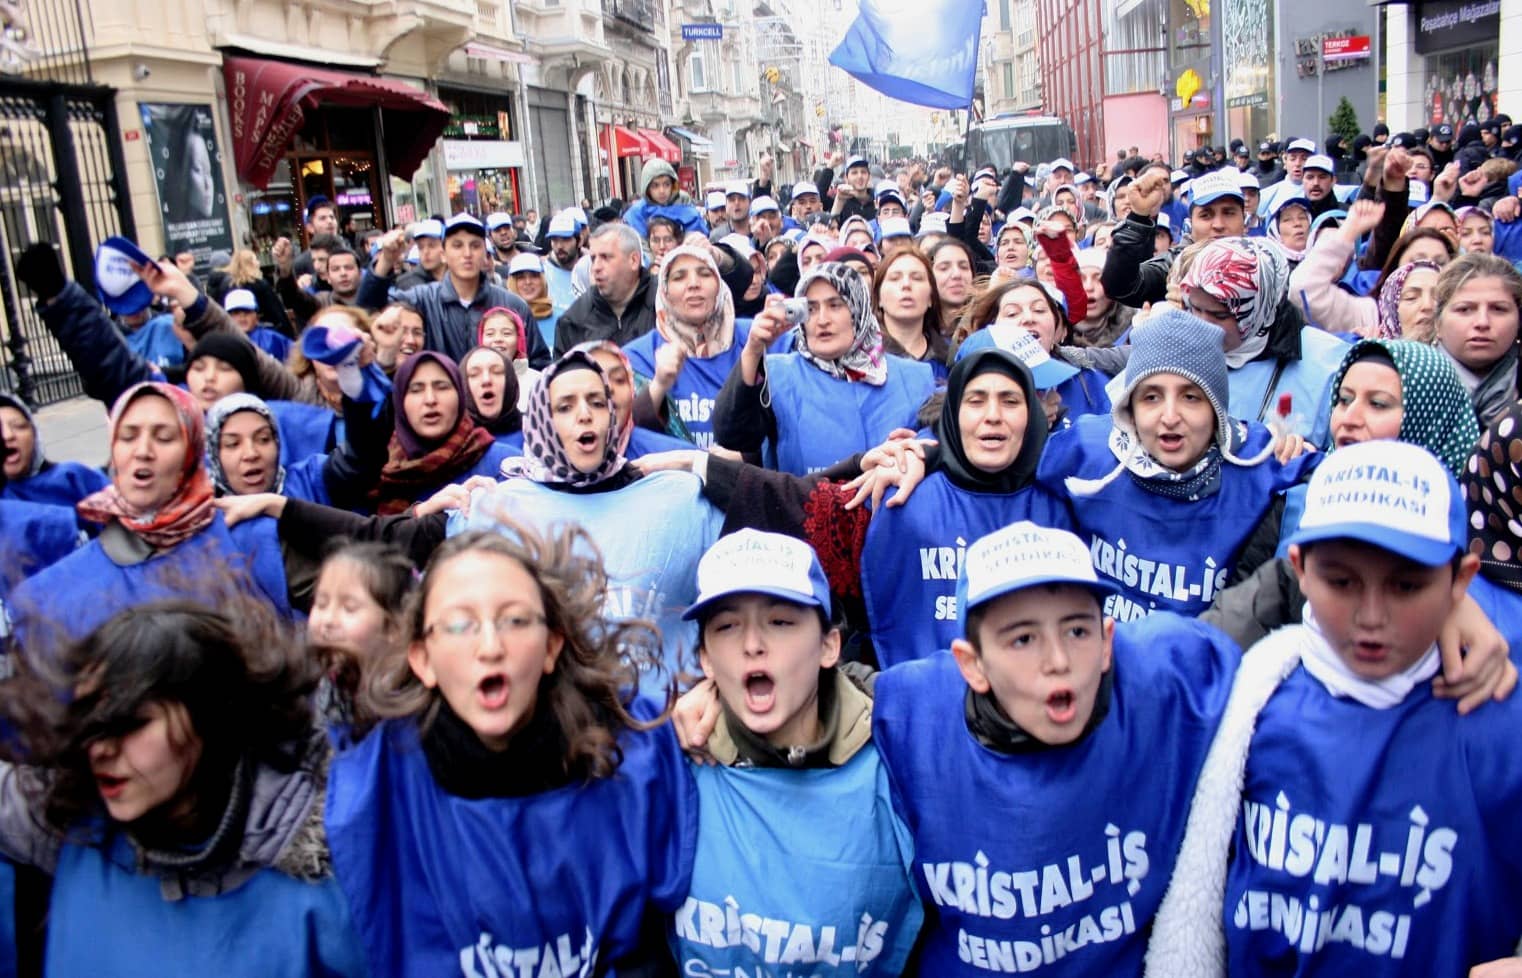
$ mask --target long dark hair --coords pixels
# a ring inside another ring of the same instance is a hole
[[[1457,248],[1453,241],[1436,229],[1423,227],[1413,227],[1400,236],[1391,248],[1379,275],[1369,295],[1377,298],[1388,278],[1407,261],[1404,256],[1405,251],[1416,241],[1426,239],[1439,242],[1445,247],[1450,262],[1457,254]]]

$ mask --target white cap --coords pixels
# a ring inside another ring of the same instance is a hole
[[[1034,211],[1026,207],[1017,207],[1009,216],[1008,223],[1013,223],[1023,221],[1035,221],[1037,217]]]
[[[1171,172],[1170,177],[1171,183],[1176,184],[1190,180],[1189,174],[1185,171],[1181,169],[1176,169]]]
[[[909,222],[906,218],[893,217],[880,220],[879,225],[879,237],[883,240],[896,237],[911,237],[912,233]]]
[[[749,211],[753,214],[757,214],[769,212],[780,212],[780,208],[777,203],[772,197],[764,195],[756,198],[752,203]]]
[[[1108,249],[1104,247],[1088,247],[1078,249],[1074,256],[1079,269],[1103,269],[1108,256]]]
[[[694,620],[720,599],[737,594],[758,594],[778,598],[795,604],[822,609],[827,616],[831,614],[831,601],[829,585],[816,554],[808,544],[792,536],[746,528],[720,538],[700,559],[697,569],[698,598],[682,615],[684,620]]]
[[[1168,230],[1172,231],[1172,223],[1170,215],[1166,212],[1160,212],[1154,217],[1154,222],[1157,228]]]
[[[1261,189],[1261,185],[1258,177],[1250,171],[1238,171],[1237,176],[1238,184],[1244,191],[1247,189]]]
[[[509,265],[509,276],[520,273],[529,272],[543,274],[543,261],[539,255],[530,253],[521,253],[514,256]]]
[[[726,181],[723,192],[726,198],[730,196],[740,196],[750,199],[750,192],[748,184],[744,180]]]
[[[1408,184],[1408,203],[1414,205],[1427,202],[1430,196],[1430,192],[1427,183],[1418,179],[1409,179]]]
[[[878,181],[874,188],[873,194],[875,198],[889,193],[900,194],[899,188],[896,181],[892,179],[884,179]]]
[[[1335,167],[1333,162],[1329,156],[1319,154],[1310,156],[1303,165],[1303,169],[1313,169],[1320,170],[1329,174],[1335,173]]]
[[[444,235],[444,227],[442,221],[429,219],[413,223],[408,230],[410,235],[413,239],[424,238],[442,239]]]
[[[551,220],[546,234],[546,238],[563,238],[576,237],[578,232],[574,217],[568,213],[563,211],[554,216]]]
[[[818,186],[813,183],[808,181],[799,181],[793,185],[791,192],[791,199],[796,199],[801,196],[811,194],[815,196],[819,196]]]
[[[486,238],[486,230],[482,222],[469,213],[461,212],[449,218],[445,225],[445,237],[461,232],[473,234],[482,238]]]
[[[1059,157],[1051,162],[1051,169],[1054,171],[1060,168],[1065,168],[1071,172],[1077,169],[1070,159]]]
[[[1302,137],[1290,141],[1285,150],[1286,153],[1294,151],[1302,151],[1313,154],[1317,152],[1317,144],[1311,139]]]
[[[226,312],[240,311],[258,311],[257,301],[252,291],[245,289],[233,289],[226,294],[221,304]]]
[[[1085,170],[1076,174],[1073,180],[1074,186],[1080,186],[1094,181],[1094,177]]]
[[[944,212],[924,213],[920,220],[920,225],[918,236],[922,237],[928,234],[946,234],[948,229],[949,215]]]
[[[1233,197],[1239,201],[1244,200],[1241,186],[1236,178],[1221,171],[1212,171],[1194,179],[1189,186],[1189,190],[1191,206],[1203,206],[1223,197]]]
[[[420,263],[420,251],[418,246],[414,244],[409,249],[403,260],[408,264],[416,265]]]
[[[564,213],[569,214],[576,224],[578,228],[588,226],[590,222],[585,210],[579,206],[574,206],[565,209]]]
[[[723,209],[726,205],[726,201],[724,191],[712,191],[707,194],[705,203],[707,210]]]
[[[1351,445],[1328,454],[1309,481],[1301,523],[1288,542],[1298,544],[1335,539],[1351,539],[1368,543],[1429,567],[1446,563],[1465,549],[1468,540],[1466,502],[1454,479],[1441,462],[1420,446],[1403,441],[1381,440]]]
[[[1067,531],[1042,527],[1028,521],[1020,521],[982,537],[967,547],[957,589],[959,615],[966,622],[968,611],[1003,595],[1035,586],[1051,584],[1077,584],[1101,595],[1114,593],[1113,587],[1099,579],[1094,570],[1089,550],[1078,537]]]
[[[735,251],[739,256],[747,260],[757,253],[751,241],[746,235],[738,233],[731,233],[720,238],[717,243],[728,247]]]
[[[498,211],[488,214],[485,220],[485,225],[489,231],[494,231],[500,227],[511,226],[513,221],[512,216],[505,212]]]

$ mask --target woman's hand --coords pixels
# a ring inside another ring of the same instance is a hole
[[[266,516],[278,519],[282,515],[287,501],[286,497],[272,493],[259,493],[255,494],[224,496],[214,500],[213,505],[223,513],[225,524],[230,528],[248,520]]]
[[[188,307],[194,303],[199,296],[199,291],[183,272],[170,261],[162,260],[134,267],[139,276],[155,295],[171,299],[184,307]]]
[[[754,386],[759,382],[762,363],[771,344],[793,327],[785,317],[783,297],[774,295],[767,298],[764,308],[752,321],[749,334],[741,355],[742,378],[747,386]]]
[[[1375,229],[1379,224],[1385,213],[1385,204],[1381,201],[1359,200],[1354,202],[1348,210],[1348,214],[1339,231],[1344,241],[1355,245],[1362,237]]]
[[[703,454],[700,450],[685,450],[680,449],[646,454],[630,464],[645,476],[660,471],[693,471],[697,458]]]
[[[712,679],[704,679],[677,700],[671,716],[680,747],[694,760],[700,763],[711,765],[717,763],[706,748],[708,740],[717,724],[720,712],[720,702],[716,685]]]
[[[462,483],[446,486],[428,499],[413,506],[413,517],[422,518],[449,510],[458,510],[464,517],[469,515],[471,495],[477,490],[494,488],[498,483],[490,477],[481,475],[471,477]]]
[[[1457,699],[1459,714],[1467,714],[1490,700],[1503,701],[1511,695],[1517,685],[1518,671],[1508,656],[1508,643],[1473,599],[1466,595],[1449,617],[1439,635],[1438,642],[1443,667],[1441,676],[1433,680],[1434,695],[1442,698]]]
[[[1315,451],[1302,436],[1294,432],[1284,432],[1275,438],[1274,456],[1281,464],[1285,464],[1300,456]]]
[[[925,446],[936,443],[917,439],[906,429],[899,429],[892,433],[888,441],[863,455],[862,462],[863,474],[845,485],[844,489],[854,494],[844,507],[848,510],[855,509],[870,497],[874,511],[885,505],[890,508],[896,508],[903,505],[926,475]],[[897,491],[884,504],[884,496],[890,487],[897,487]]]
[[[675,385],[688,355],[685,346],[677,342],[666,342],[655,353],[655,374],[648,388],[648,392],[653,404],[658,408]]]

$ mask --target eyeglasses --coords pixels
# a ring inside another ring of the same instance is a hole
[[[425,626],[424,638],[434,638],[443,646],[454,648],[476,648],[485,624],[473,615],[462,613],[448,617]],[[511,614],[502,616],[490,622],[493,639],[499,646],[504,637],[520,635],[546,625],[548,621],[544,615]]]

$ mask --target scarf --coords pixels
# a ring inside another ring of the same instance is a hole
[[[1354,364],[1365,359],[1382,359],[1378,353],[1382,350],[1400,377],[1403,414],[1397,440],[1420,446],[1439,459],[1457,477],[1462,478],[1481,433],[1467,392],[1453,362],[1436,347],[1413,341],[1364,339],[1349,350],[1331,381],[1328,392],[1334,406],[1345,375]],[[1329,442],[1325,450],[1332,451],[1335,447]]]
[[[1378,338],[1398,341],[1404,336],[1399,314],[1400,296],[1410,275],[1419,268],[1440,272],[1440,267],[1435,263],[1428,260],[1419,260],[1402,265],[1387,278],[1376,298],[1378,314]]]
[[[1319,682],[1336,698],[1349,699],[1374,709],[1388,709],[1401,703],[1420,684],[1432,679],[1438,672],[1441,664],[1438,649],[1435,643],[1412,665],[1401,673],[1377,680],[1364,679],[1353,672],[1330,645],[1308,602],[1303,611],[1303,623],[1309,633],[1301,651],[1301,662],[1308,673]]]
[[[1522,593],[1522,468],[1522,405],[1514,404],[1486,430],[1460,477],[1470,513],[1469,549],[1480,556],[1482,573],[1487,579],[1514,592]]]
[[[706,249],[683,245],[669,251],[662,262],[656,285],[655,305],[657,330],[664,340],[684,347],[690,357],[709,358],[726,352],[733,346],[736,314],[733,294],[723,280],[715,260]],[[713,310],[704,322],[694,324],[681,319],[671,309],[666,298],[668,277],[677,260],[682,258],[695,259],[710,269],[718,287]]]
[[[76,508],[82,517],[95,523],[108,524],[114,521],[155,550],[168,550],[196,534],[212,522],[214,489],[204,464],[204,421],[198,405],[187,391],[162,382],[143,382],[129,388],[118,399],[109,418],[110,440],[114,445],[123,415],[140,396],[159,396],[165,398],[174,407],[186,449],[180,481],[171,497],[155,511],[142,510],[128,501],[115,483],[119,475],[112,466],[112,484],[80,501]]]
[[[527,416],[524,421],[524,456],[505,459],[501,469],[504,478],[526,478],[539,483],[562,488],[585,488],[610,480],[627,466],[623,451],[629,432],[616,432],[616,411],[612,405],[612,396],[602,369],[584,348],[596,343],[579,346],[551,364],[541,374],[530,396]],[[570,461],[553,423],[550,388],[555,379],[572,370],[591,370],[602,383],[609,405],[609,430],[602,461],[592,472],[583,472]]]
[[[502,751],[493,751],[480,741],[474,730],[439,696],[437,714],[421,736],[421,744],[431,775],[447,794],[468,799],[520,797],[541,793],[569,784],[573,778],[566,768],[567,740],[548,707],[546,693],[553,677],[546,677],[539,682],[538,708]]]
[[[983,694],[975,693],[969,686],[964,699],[964,721],[969,731],[982,746],[1005,755],[1033,754],[1054,748],[1027,733],[1009,717],[991,693]],[[1115,668],[1112,662],[1112,667],[1102,674],[1091,714],[1079,737],[1066,747],[1076,746],[1088,737],[1107,716],[1111,705]]]
[[[479,353],[497,358],[504,366],[503,388],[500,397],[501,408],[497,416],[489,418],[483,415],[475,400],[468,383],[464,384],[466,409],[475,423],[495,436],[510,434],[520,431],[522,426],[522,416],[518,407],[519,387],[519,375],[515,365],[520,362],[526,364],[526,360],[509,361],[501,352],[488,347],[478,346],[467,353],[460,363],[467,374],[471,358]]]
[[[956,363],[950,372],[936,432],[941,446],[937,467],[954,484],[967,491],[990,493],[1013,493],[1032,483],[1048,434],[1046,417],[1029,370],[1017,356],[1002,349],[986,348],[974,352]],[[960,409],[966,388],[976,377],[989,373],[997,373],[1015,380],[1024,393],[1027,406],[1027,422],[1020,449],[1010,464],[1004,470],[990,473],[976,467],[967,458],[960,428]]]
[[[1293,249],[1285,243],[1281,236],[1279,228],[1279,221],[1284,212],[1291,207],[1300,207],[1310,213],[1308,202],[1302,197],[1292,197],[1280,203],[1274,212],[1269,222],[1266,233],[1267,237],[1276,243],[1289,262],[1298,263],[1303,260],[1310,241],[1310,234],[1308,230],[1306,246],[1299,249]]]
[[[442,354],[432,351],[422,351],[400,362],[396,372],[394,389],[404,402],[395,407],[395,429],[388,445],[388,458],[381,471],[379,483],[368,493],[378,515],[395,515],[405,512],[422,494],[454,481],[479,462],[494,441],[490,432],[476,424],[468,410],[468,396],[454,362]],[[405,409],[406,391],[417,368],[425,362],[437,363],[449,377],[457,393],[458,405],[454,427],[441,441],[431,443],[422,438],[407,419]]]
[[[1220,488],[1223,455],[1218,445],[1213,443],[1201,458],[1185,472],[1177,472],[1160,465],[1144,448],[1139,438],[1133,438],[1130,432],[1116,426],[1111,432],[1110,447],[1135,483],[1146,491],[1172,499],[1192,502],[1214,495]],[[1240,437],[1233,440],[1240,443]]]
[[[220,459],[220,440],[223,427],[232,416],[243,411],[250,411],[258,415],[268,423],[279,449],[281,435],[279,426],[271,410],[263,400],[249,393],[239,392],[219,399],[206,414],[206,464],[209,475],[218,495],[233,495]],[[268,491],[277,494],[282,494],[286,472],[284,466],[278,464],[278,455],[274,481]]]
[[[528,343],[525,325],[520,315],[510,308],[503,306],[497,306],[489,309],[483,313],[477,325],[476,332],[476,339],[478,346],[484,345],[485,323],[493,316],[507,316],[514,325],[516,337],[516,351],[514,359],[527,359],[527,351]]]
[[[854,329],[852,346],[840,358],[827,360],[816,355],[809,350],[805,327],[802,323],[794,328],[795,349],[805,360],[832,377],[847,381],[861,381],[876,386],[885,385],[887,377],[887,364],[881,327],[872,311],[869,290],[859,274],[842,263],[826,261],[815,265],[801,277],[795,295],[804,298],[810,286],[817,281],[827,282],[846,303],[851,313]]]
[[[533,299],[529,299],[521,295],[515,285],[517,275],[509,275],[508,280],[508,289],[528,304],[531,314],[536,321],[548,318],[553,315],[553,304],[541,285],[541,293],[539,297]],[[542,273],[535,272],[540,275],[542,280]]]
[[[1226,353],[1229,368],[1236,369],[1257,358],[1267,347],[1280,303],[1288,292],[1289,267],[1285,254],[1275,243],[1259,238],[1237,237],[1213,241],[1199,252],[1183,279],[1182,286],[1185,297],[1194,289],[1200,289],[1225,304],[1236,318],[1241,344]]]

